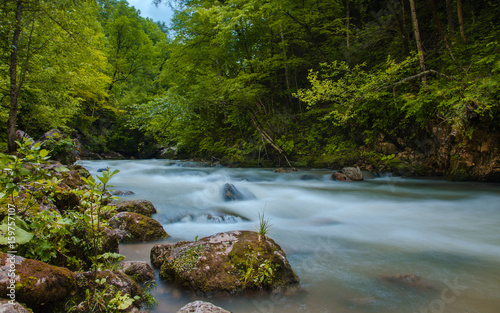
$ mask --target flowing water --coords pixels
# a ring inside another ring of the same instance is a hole
[[[382,312],[407,313],[411,312],[500,313],[500,184],[454,183],[441,180],[374,177],[361,182],[337,182],[329,180],[330,170],[312,170],[278,174],[268,169],[240,169],[199,167],[193,163],[163,160],[132,160],[127,161],[85,161],[81,162],[94,176],[99,168],[108,167],[122,171],[111,180],[115,190],[132,190],[135,195],[123,196],[120,200],[146,199],[153,202],[159,212],[154,216],[171,236],[163,242],[191,240],[230,230],[256,230],[261,213],[273,223],[269,235],[283,248],[292,267],[300,279],[304,292],[293,295],[254,297],[213,298],[208,300],[232,312],[326,312],[339,313]],[[198,298],[175,288],[166,282],[160,282],[154,294],[159,303],[154,312],[175,312],[185,304]],[[130,260],[149,261],[149,252],[154,243],[122,244],[119,251]],[[413,288],[387,281],[383,277],[415,273],[422,278],[423,287]],[[222,189],[225,183],[231,183],[248,198],[243,201],[223,202]]]

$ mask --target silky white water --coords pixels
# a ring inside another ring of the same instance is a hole
[[[355,312],[421,312],[500,313],[500,185],[480,183],[454,183],[440,180],[380,177],[368,178],[361,182],[337,182],[329,180],[330,170],[312,170],[278,174],[268,169],[244,169],[197,167],[196,164],[164,160],[131,160],[127,161],[81,161],[83,165],[95,176],[101,168],[119,169],[120,173],[110,181],[115,190],[132,190],[134,195],[122,196],[120,200],[146,199],[153,202],[159,212],[153,217],[161,223],[170,236],[164,243],[195,239],[230,230],[253,230],[257,228],[259,214],[263,214],[273,223],[269,235],[283,248],[292,267],[301,280],[304,292],[294,295],[262,297],[242,297],[205,299],[233,312]],[[158,282],[158,287],[154,294],[159,303],[154,312],[175,312],[185,304],[199,298],[172,286],[167,282]],[[149,252],[154,243],[120,245],[120,252],[130,260],[149,261]],[[416,289],[387,282],[381,277],[402,274],[415,274],[421,277],[427,288]],[[249,200],[223,202],[222,189],[225,183],[233,184]],[[306,174],[314,179],[302,180],[301,176]]]

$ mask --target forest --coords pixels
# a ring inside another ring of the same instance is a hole
[[[405,176],[436,175],[455,180],[499,181],[500,177],[500,123],[498,117],[500,106],[500,4],[489,0],[379,0],[375,1],[353,0],[296,1],[284,0],[170,1],[154,0],[156,5],[171,5],[176,11],[170,25],[141,17],[138,11],[124,0],[1,0],[0,4],[1,88],[0,132],[1,150],[14,152],[21,133],[37,139],[50,130],[58,129],[57,140],[47,141],[45,147],[56,154],[78,149],[79,157],[167,158],[204,160],[229,166],[254,167],[338,167],[356,165],[371,171],[390,171]]]

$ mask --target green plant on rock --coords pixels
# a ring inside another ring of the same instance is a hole
[[[275,273],[278,266],[277,264],[273,264],[270,260],[262,260],[258,258],[258,256],[250,251],[245,254],[244,262],[237,265],[237,267],[241,274],[242,278],[243,287],[246,288],[250,283],[262,290],[271,285],[275,276]]]
[[[259,212],[259,223],[258,227],[257,232],[259,235],[259,241],[266,238],[266,236],[269,232],[270,229],[272,225],[270,222],[270,218],[268,218],[266,219],[264,215],[265,213],[263,211],[262,216]]]
[[[132,297],[128,294],[116,289],[114,285],[107,283],[106,277],[101,279],[96,279],[94,284],[98,287],[94,291],[87,289],[86,292],[86,296],[83,302],[79,303],[74,299],[66,303],[66,312],[85,312],[114,313],[123,312],[131,307],[134,302],[140,300],[139,296]]]

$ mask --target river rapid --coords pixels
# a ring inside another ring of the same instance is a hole
[[[283,248],[292,267],[300,279],[304,291],[294,295],[218,298],[204,299],[235,313],[314,312],[350,313],[373,312],[408,313],[413,312],[500,313],[500,189],[498,184],[448,182],[441,180],[367,176],[363,182],[336,182],[330,180],[331,171],[318,169],[278,174],[269,169],[252,169],[200,167],[197,163],[163,160],[128,160],[124,161],[80,161],[95,176],[102,167],[121,170],[111,181],[115,190],[132,190],[134,195],[122,196],[120,200],[146,199],[153,202],[159,212],[153,217],[163,225],[170,237],[162,242],[172,243],[183,240],[192,240],[228,230],[256,230],[259,223],[259,214],[264,214],[272,224],[269,235]],[[165,282],[159,281],[154,295],[159,302],[154,312],[175,312],[189,302],[200,298],[180,290]],[[120,252],[129,260],[149,261],[149,252],[154,243],[120,244]],[[413,288],[387,281],[384,276],[415,274],[422,278],[423,288]],[[222,189],[225,183],[231,183],[248,198],[243,201],[223,202]]]

